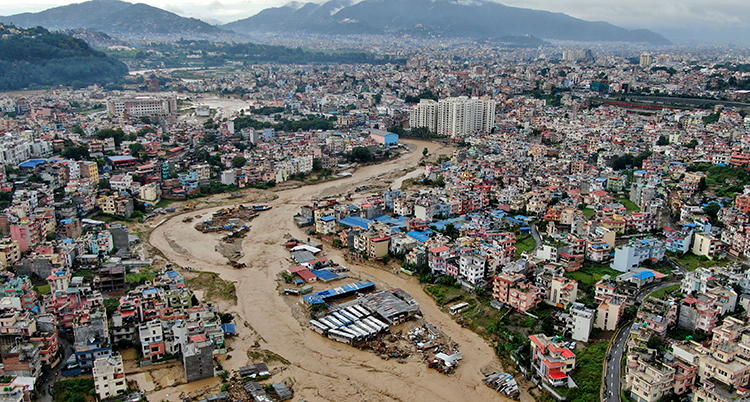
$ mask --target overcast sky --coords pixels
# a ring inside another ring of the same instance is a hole
[[[679,32],[689,32],[701,27],[715,31],[726,31],[738,30],[743,32],[750,27],[750,1],[746,0],[505,0],[500,2],[506,5],[565,13],[575,17],[590,21],[604,21],[627,28],[648,28],[669,36]],[[225,23],[253,15],[265,8],[280,6],[290,2],[285,0],[132,0],[131,2],[141,2],[189,17],[199,18],[210,23]],[[73,0],[29,0],[29,2],[20,2],[12,0],[0,0],[0,13],[7,15],[23,12],[34,12],[57,6],[80,2]],[[325,0],[315,0],[320,3]]]

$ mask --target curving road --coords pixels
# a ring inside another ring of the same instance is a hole
[[[625,346],[629,337],[632,326],[632,322],[627,322],[617,333],[616,337],[612,340],[613,344],[606,360],[605,376],[604,387],[605,385],[604,401],[611,402],[620,402],[620,384],[622,376],[621,369],[621,363]],[[680,283],[679,279],[655,285],[641,290],[635,297],[637,303],[642,302],[647,295],[664,288]]]

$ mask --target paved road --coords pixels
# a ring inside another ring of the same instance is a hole
[[[605,382],[605,400],[608,402],[620,402],[620,384],[622,376],[621,369],[621,363],[626,342],[629,337],[632,326],[632,322],[628,322],[620,331],[613,341],[609,357],[606,361]],[[667,287],[681,283],[677,279],[646,288],[640,291],[635,298],[638,303],[642,302],[648,294]]]

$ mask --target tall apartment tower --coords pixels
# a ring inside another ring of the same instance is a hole
[[[490,99],[470,98],[465,96],[444,99],[437,102],[430,100],[422,100],[412,110],[410,121],[411,127],[426,127],[438,134],[452,137],[463,136],[479,132],[489,132],[494,126],[496,102]]]
[[[417,127],[424,127],[433,132],[436,132],[437,116],[437,110],[438,102],[431,99],[421,99],[419,103],[412,108],[410,119],[410,127],[414,128]]]

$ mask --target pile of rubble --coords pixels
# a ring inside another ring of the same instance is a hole
[[[446,336],[430,323],[427,323],[413,329],[407,333],[407,338],[423,356],[423,361],[428,367],[436,369],[439,372],[446,374],[452,374],[462,358],[462,354],[458,348],[459,345]]]
[[[195,225],[196,229],[204,233],[228,230],[233,231],[243,223],[242,228],[246,227],[244,224],[250,221],[259,215],[256,209],[251,207],[246,207],[240,204],[233,207],[229,207],[223,208],[214,213],[211,217],[203,220]]]

